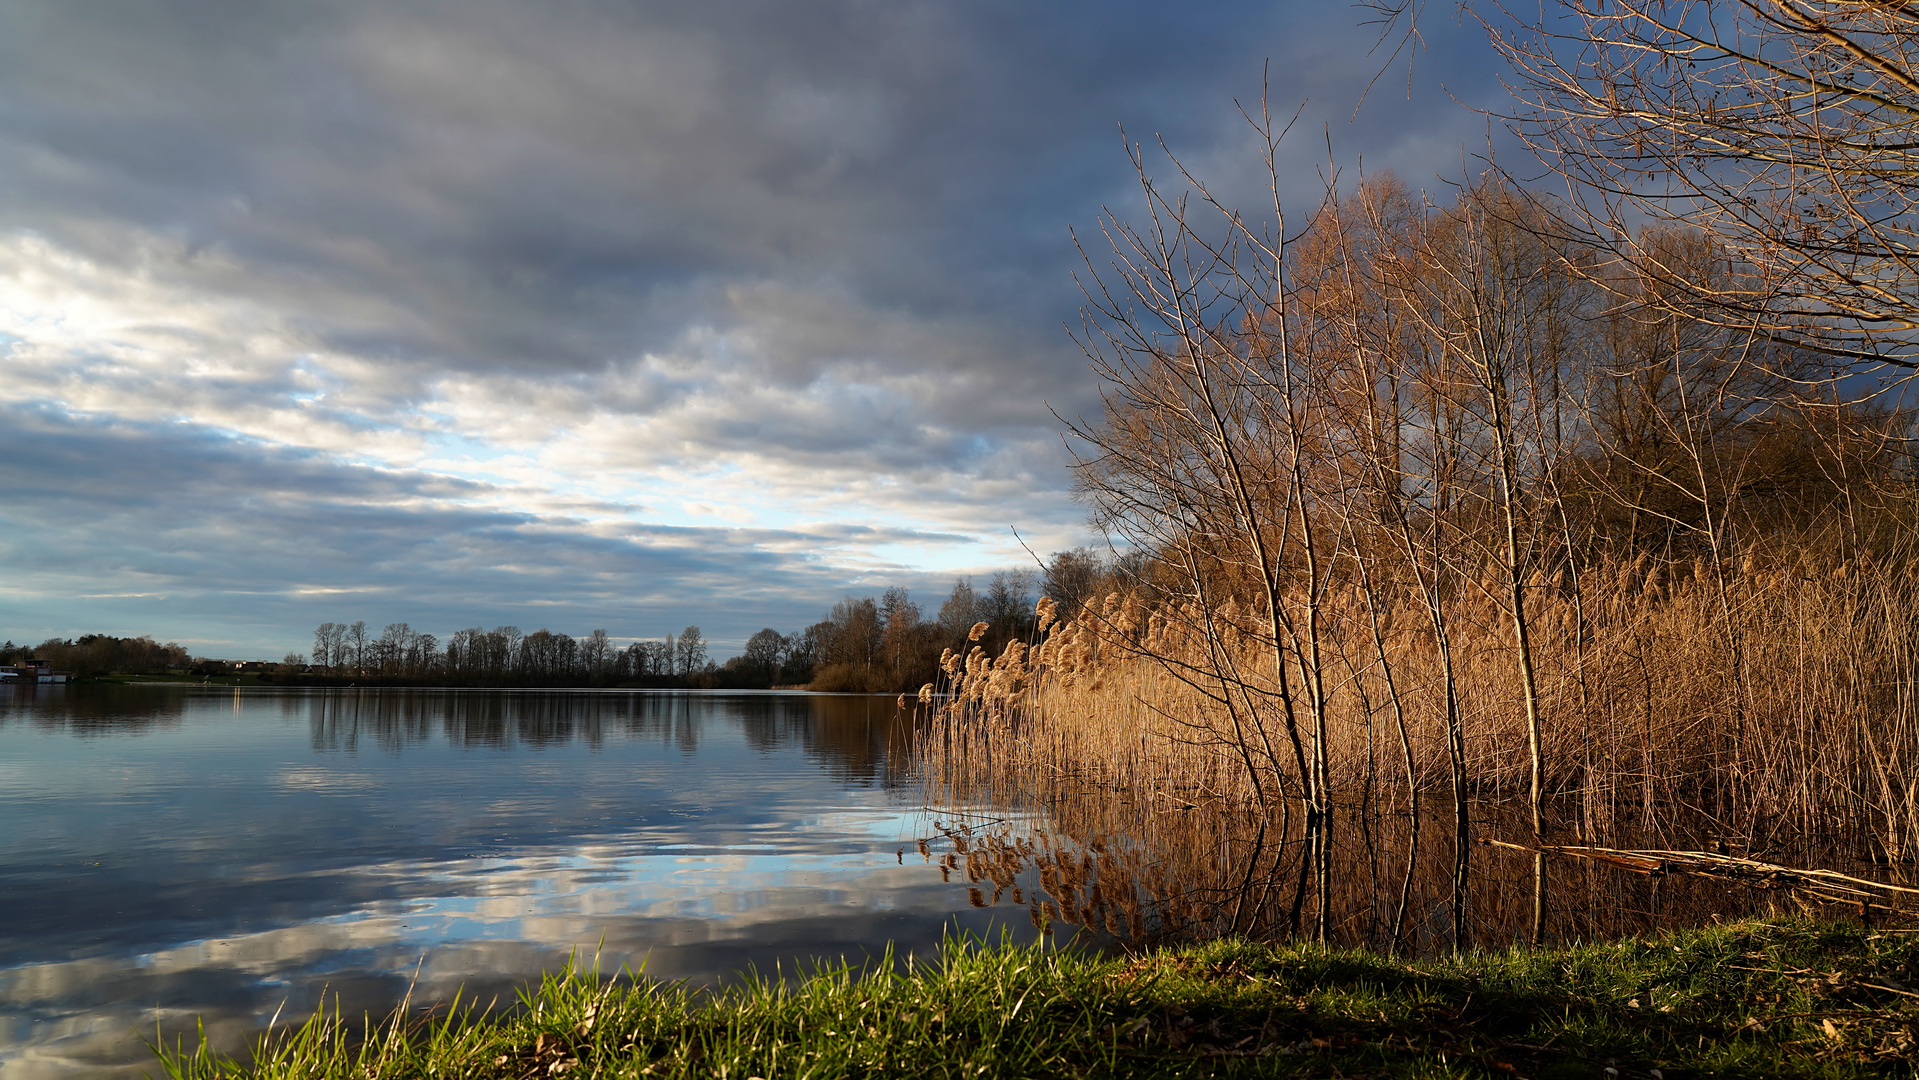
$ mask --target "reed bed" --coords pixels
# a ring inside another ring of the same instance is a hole
[[[1803,549],[1730,567],[1624,560],[1528,585],[1548,802],[1558,822],[1589,838],[1691,822],[1747,843],[1835,835],[1855,838],[1860,855],[1899,863],[1919,842],[1919,563],[1844,560]],[[1310,673],[1299,650],[1275,650],[1261,610],[1229,601],[1205,611],[1193,603],[1152,602],[1137,590],[1112,592],[1065,622],[1042,600],[1037,639],[989,657],[980,649],[944,657],[945,684],[921,692],[927,732],[917,751],[935,789],[1044,792],[1065,785],[1098,788],[1141,808],[1196,802],[1271,803],[1305,788],[1287,750],[1287,719],[1274,656],[1282,655],[1295,697]],[[1317,600],[1326,741],[1308,749],[1324,756],[1331,786],[1350,802],[1403,804],[1449,781],[1447,687],[1442,657],[1425,612],[1381,602],[1382,589],[1335,583]],[[1484,590],[1461,588],[1447,600],[1452,676],[1467,792],[1480,800],[1524,796],[1530,768],[1527,721],[1503,607]]]

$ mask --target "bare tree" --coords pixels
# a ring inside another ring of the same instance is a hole
[[[407,622],[387,624],[382,634],[373,644],[376,657],[375,665],[382,675],[411,675],[413,665],[409,664],[409,654],[417,651],[417,636]]]
[[[344,629],[343,642],[346,653],[346,665],[350,667],[355,674],[363,674],[368,661],[370,642],[367,625],[364,620],[357,620]]]
[[[1508,124],[1567,184],[1572,225],[1596,248],[1657,275],[1665,295],[1684,299],[1698,316],[1832,357],[1859,373],[1919,369],[1919,78],[1919,5],[1875,0],[1561,0],[1554,15],[1520,29],[1488,23],[1493,42],[1513,67],[1519,104]],[[1661,261],[1640,225],[1650,220],[1706,231],[1726,255],[1736,272],[1702,277]]]
[[[595,630],[586,638],[580,640],[579,647],[581,660],[589,677],[596,683],[609,681],[617,653],[606,631],[602,628]]]
[[[343,643],[347,627],[330,621],[321,624],[315,631],[313,658],[314,666],[336,673],[344,663],[344,648]]]
[[[1543,831],[1542,804],[1545,795],[1544,712],[1528,605],[1528,580],[1542,568],[1548,532],[1538,525],[1554,516],[1549,502],[1556,444],[1540,427],[1549,410],[1539,400],[1551,382],[1544,373],[1558,364],[1553,329],[1567,321],[1564,260],[1550,242],[1550,219],[1541,203],[1527,195],[1491,181],[1472,189],[1428,227],[1408,298],[1413,319],[1442,352],[1445,376],[1435,385],[1467,419],[1476,438],[1455,436],[1452,449],[1472,459],[1472,472],[1485,479],[1464,489],[1484,510],[1485,527],[1464,534],[1480,538],[1485,561],[1498,569],[1495,593],[1510,629],[1526,722],[1529,772],[1528,787],[1535,835]]]
[[[675,663],[678,673],[683,676],[690,676],[700,671],[707,661],[707,647],[699,626],[688,626],[680,633],[675,649]]]
[[[745,644],[742,654],[742,661],[755,675],[770,682],[776,680],[787,650],[787,638],[771,628],[765,628],[751,636]]]
[[[1109,217],[1105,229],[1115,260],[1104,274],[1088,260],[1086,332],[1081,341],[1106,387],[1103,424],[1069,424],[1070,433],[1091,450],[1078,461],[1078,489],[1093,505],[1097,522],[1176,570],[1184,593],[1172,607],[1206,645],[1207,662],[1191,667],[1168,663],[1166,672],[1211,698],[1226,715],[1225,743],[1241,762],[1258,799],[1273,784],[1293,786],[1315,816],[1331,806],[1321,606],[1339,538],[1321,519],[1321,500],[1310,484],[1320,400],[1292,340],[1286,225],[1275,158],[1285,131],[1263,110],[1248,119],[1261,142],[1270,206],[1252,220],[1223,204],[1169,153],[1179,184],[1170,188],[1155,181],[1138,146],[1128,146],[1149,214],[1139,227]],[[1256,672],[1240,668],[1236,639],[1250,632],[1265,652]],[[1272,740],[1267,718],[1276,715],[1291,753],[1290,769]],[[1245,613],[1234,594],[1243,586],[1253,607]]]

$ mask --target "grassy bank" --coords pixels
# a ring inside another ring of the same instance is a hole
[[[491,1020],[466,1012],[387,1023],[363,1042],[356,1022],[321,1016],[268,1042],[251,1069],[181,1044],[162,1057],[173,1077],[739,1077],[925,1076],[929,1077],[1230,1076],[1912,1076],[1919,1019],[1919,935],[1811,923],[1756,923],[1690,931],[1652,940],[1413,961],[1312,947],[1225,942],[1110,960],[1036,948],[950,945],[937,960],[902,973],[830,971],[788,986],[763,981],[706,997],[673,987],[633,988],[576,974],[551,978],[530,992],[519,1015]]]

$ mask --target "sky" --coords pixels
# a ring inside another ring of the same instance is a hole
[[[904,585],[930,614],[954,582],[1098,539],[1074,499],[1058,418],[1096,414],[1099,386],[1067,328],[1079,324],[1077,232],[1098,264],[1101,208],[1136,219],[1143,205],[1121,138],[1164,139],[1189,167],[1250,208],[1260,202],[1258,144],[1234,102],[1302,110],[1280,160],[1282,198],[1303,215],[1319,197],[1328,162],[1443,190],[1485,149],[1501,68],[1477,24],[1429,3],[1416,56],[1387,70],[1366,10],[1323,0],[1228,2],[447,0],[3,0],[0,30],[0,637],[26,643],[96,631],[177,641],[198,655],[259,660],[307,650],[320,621],[399,622],[443,636],[472,625],[654,638],[696,623],[723,658],[760,627],[803,628],[838,599]]]

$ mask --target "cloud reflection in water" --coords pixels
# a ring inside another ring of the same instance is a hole
[[[74,691],[0,699],[0,758],[37,765],[0,791],[0,873],[0,890],[25,916],[16,929],[0,929],[0,1062],[10,1080],[140,1072],[152,1062],[142,1040],[205,1020],[217,1041],[236,1050],[282,1006],[296,1017],[337,996],[348,1013],[390,1007],[417,976],[416,1000],[512,998],[513,987],[575,955],[665,978],[710,982],[747,969],[877,954],[889,941],[924,954],[951,927],[987,932],[992,913],[968,907],[965,891],[894,855],[927,825],[897,769],[902,732],[887,701],[855,699],[405,693],[247,695],[237,711],[230,697],[172,691]],[[171,710],[177,721],[156,727],[144,713]],[[136,784],[119,790],[108,779],[130,773]]]

